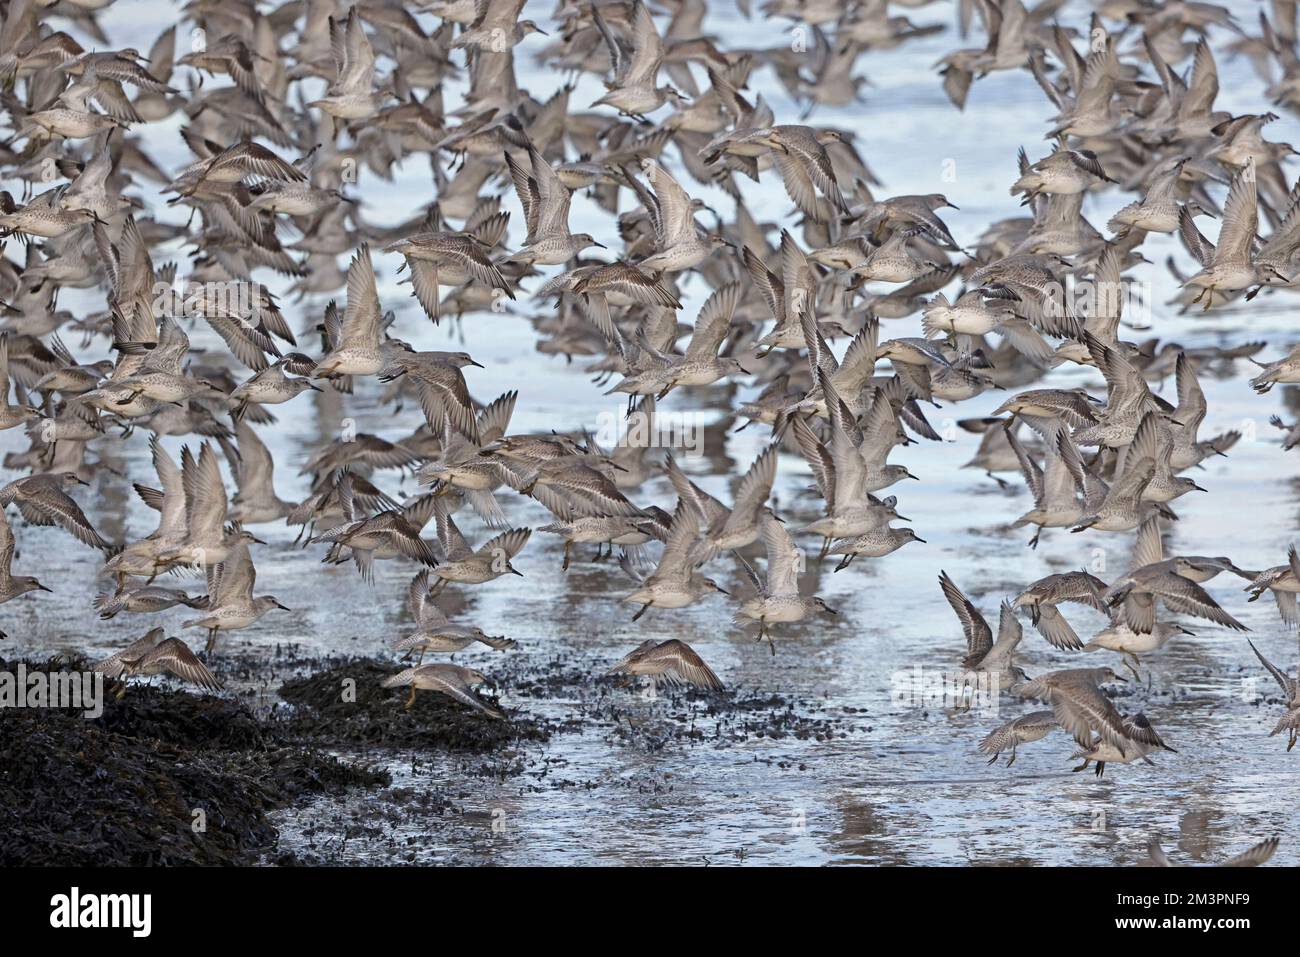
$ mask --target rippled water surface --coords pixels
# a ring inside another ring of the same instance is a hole
[[[882,560],[861,559],[845,572],[811,562],[803,587],[825,597],[841,616],[783,629],[775,657],[730,621],[735,605],[719,595],[679,612],[653,612],[635,625],[620,598],[631,589],[614,564],[580,562],[564,574],[556,537],[536,534],[515,564],[525,573],[466,591],[460,604],[486,631],[518,639],[510,664],[491,650],[456,656],[490,673],[517,674],[552,667],[576,674],[597,672],[647,637],[686,639],[741,696],[779,692],[800,717],[803,733],[774,737],[709,714],[704,700],[573,684],[572,693],[530,696],[502,686],[505,705],[541,716],[581,715],[594,696],[625,695],[619,715],[488,760],[439,755],[370,753],[393,770],[396,786],[442,792],[455,810],[390,821],[348,839],[339,822],[371,818],[370,796],[296,809],[281,816],[282,843],[341,861],[844,863],[1095,865],[1136,861],[1153,833],[1184,860],[1220,859],[1271,833],[1284,836],[1278,862],[1300,862],[1298,753],[1268,734],[1281,711],[1272,685],[1241,636],[1207,624],[1146,659],[1152,687],[1124,686],[1121,710],[1145,712],[1179,753],[1155,756],[1156,766],[1112,766],[1104,778],[1070,773],[1072,742],[1062,733],[1025,748],[1013,768],[987,767],[974,746],[993,725],[1036,706],[1003,702],[1000,716],[894,701],[890,683],[900,671],[959,668],[964,639],[934,579],[945,568],[990,617],[1000,600],[1045,574],[1088,566],[1105,578],[1126,568],[1132,535],[1045,533],[1037,551],[1009,523],[1031,506],[1022,485],[1004,491],[978,471],[959,468],[974,454],[979,437],[949,428],[950,420],[987,413],[1004,398],[994,393],[928,414],[951,441],[914,444],[893,454],[921,479],[892,489],[925,544],[912,544]],[[959,242],[971,243],[988,223],[1018,211],[1009,194],[1018,144],[1039,155],[1052,108],[1027,72],[998,73],[976,83],[964,114],[951,108],[930,65],[958,41],[950,4],[936,3],[911,15],[916,22],[944,22],[947,32],[862,57],[858,70],[870,79],[861,106],[815,112],[813,122],[852,129],[885,194],[944,192],[961,209],[944,215]],[[1281,563],[1297,526],[1297,457],[1282,451],[1266,419],[1283,408],[1286,389],[1256,397],[1244,363],[1202,373],[1210,408],[1202,436],[1237,427],[1248,437],[1196,476],[1210,492],[1180,498],[1170,546],[1183,554],[1227,554],[1245,568]],[[266,657],[291,645],[299,656],[378,655],[407,623],[403,603],[410,566],[380,562],[372,589],[348,566],[322,567],[320,548],[298,549],[288,528],[261,525],[257,587],[292,608],[222,641],[230,654]],[[538,354],[533,329],[521,315],[467,316],[462,346],[487,367],[466,377],[479,400],[519,389],[513,431],[590,427],[622,406],[574,365]],[[17,527],[21,565],[56,591],[6,604],[0,616],[20,654],[115,649],[148,627],[139,616],[99,623],[90,608],[97,557],[58,530]],[[312,449],[336,437],[346,416],[361,430],[397,439],[420,424],[412,403],[394,414],[372,381],[346,402],[314,395],[274,409],[280,422],[260,431],[276,458],[280,497],[299,501],[309,486],[298,470]],[[735,434],[726,412],[753,389],[675,392],[663,406],[707,415],[705,457],[686,462],[695,481],[724,498],[767,439],[760,427]],[[1156,305],[1153,333],[1191,346],[1269,339],[1270,354],[1293,336],[1295,299],[1277,292],[1203,320]],[[141,537],[155,525],[125,479],[104,469],[80,498],[109,538]],[[1297,648],[1268,599],[1251,604],[1226,575],[1208,586],[1274,662],[1293,667]],[[395,224],[435,196],[425,159],[400,169],[395,187],[362,177],[366,219]],[[398,280],[395,257],[376,256],[382,300],[398,312],[397,333],[422,348],[449,348],[447,328],[433,329]],[[168,4],[119,0],[102,18],[113,44],[147,46],[176,11]],[[783,26],[744,18],[720,2],[706,25],[727,49],[772,46]],[[811,520],[818,511],[802,459],[780,456],[776,502],[784,518]],[[1220,107],[1238,113],[1266,110],[1252,69],[1220,53]],[[145,439],[96,443],[105,463],[136,481],[152,482]],[[1118,661],[1054,651],[1026,625],[1023,665],[1029,672]],[[1138,276],[1155,284],[1157,304],[1173,294],[1165,257],[1187,258],[1169,237],[1151,237]],[[776,219],[790,208],[777,177],[741,187],[759,218]],[[516,51],[521,85],[541,100],[561,80],[535,68],[530,55],[546,40],[533,36]],[[186,158],[173,118],[146,133],[158,162],[175,170]],[[787,121],[801,110],[762,68],[750,80]],[[611,241],[612,222],[579,196],[572,226]],[[502,495],[512,524],[538,526],[548,519],[537,503]],[[1128,196],[1090,197],[1084,212],[1099,229]],[[1052,374],[1052,381],[1103,388],[1097,373],[1075,367]],[[316,322],[323,300],[285,309],[295,330]],[[634,497],[672,508],[668,481],[655,478]],[[1103,626],[1101,615],[1071,606],[1068,616],[1085,637]],[[919,334],[919,316],[884,323],[883,337]],[[732,565],[719,561],[716,577],[733,594],[747,587]],[[599,81],[585,76],[571,101],[579,108],[599,96]],[[281,677],[266,670],[242,680],[271,694]],[[1300,140],[1289,116],[1267,130],[1271,139]],[[728,201],[683,178],[687,189],[726,212]],[[486,533],[467,512],[461,526],[473,542]],[[191,613],[182,608],[157,619],[176,629]],[[221,346],[204,328],[194,330],[195,346]],[[693,318],[701,297],[697,280],[683,315]],[[379,473],[380,485],[397,491],[397,473]],[[18,449],[21,436],[7,432],[0,449]],[[521,220],[513,192],[505,204]]]

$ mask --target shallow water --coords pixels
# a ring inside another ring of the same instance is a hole
[[[368,755],[389,764],[397,785],[440,792],[456,810],[381,821],[364,794],[283,814],[282,845],[340,862],[643,863],[1110,864],[1136,861],[1155,834],[1178,860],[1218,860],[1270,834],[1284,836],[1277,862],[1300,863],[1298,753],[1268,734],[1280,713],[1275,688],[1240,635],[1207,624],[1144,660],[1153,687],[1122,686],[1121,710],[1143,710],[1178,753],[1154,756],[1155,766],[1111,766],[1103,779],[1070,772],[1073,743],[1061,732],[1022,750],[1013,768],[987,767],[974,746],[993,725],[1039,706],[1004,700],[1000,715],[894,702],[894,675],[960,667],[963,636],[934,579],[944,568],[991,619],[1000,600],[1045,574],[1086,566],[1105,579],[1126,567],[1132,534],[1046,532],[1037,551],[1009,523],[1031,506],[1023,486],[1003,491],[981,473],[958,468],[974,454],[979,437],[952,429],[952,441],[911,445],[892,457],[923,479],[890,489],[924,543],[833,575],[834,562],[810,563],[804,590],[823,595],[841,616],[781,629],[775,657],[730,621],[734,603],[718,595],[680,612],[654,611],[635,624],[620,598],[631,589],[614,564],[578,563],[565,574],[556,538],[536,533],[516,563],[525,574],[462,592],[465,611],[488,632],[518,639],[509,663],[491,650],[456,657],[487,672],[522,674],[558,660],[571,672],[598,672],[646,637],[687,639],[733,690],[781,693],[820,732],[804,737],[723,734],[700,700],[591,686],[553,697],[527,697],[502,686],[506,706],[552,718],[583,713],[588,696],[623,695],[627,734],[607,720],[492,759],[426,754]],[[859,108],[816,111],[812,121],[857,130],[860,151],[891,194],[943,191],[961,209],[944,215],[959,243],[972,242],[989,222],[1018,212],[1008,192],[1019,144],[1040,155],[1051,106],[1026,72],[995,74],[975,84],[965,114],[952,109],[930,64],[957,41],[949,4],[934,4],[910,15],[917,23],[944,21],[949,31],[861,57],[858,70],[872,81]],[[1211,493],[1180,498],[1170,547],[1186,554],[1228,554],[1243,568],[1281,563],[1295,530],[1300,474],[1266,420],[1283,409],[1285,389],[1258,398],[1247,385],[1248,365],[1201,375],[1211,408],[1201,436],[1237,427],[1247,438],[1196,476]],[[259,656],[290,644],[298,655],[387,655],[387,644],[406,624],[403,602],[412,567],[383,561],[370,588],[349,567],[320,566],[320,550],[293,547],[294,529],[259,525],[258,588],[292,608],[222,640],[228,653]],[[98,558],[59,530],[17,527],[20,573],[36,573],[56,594],[24,597],[0,608],[0,622],[19,655],[115,649],[157,622],[178,630],[188,609],[99,623],[90,607]],[[466,316],[463,346],[488,368],[467,375],[476,399],[520,389],[512,431],[590,427],[624,407],[573,365],[537,354],[533,328],[521,316]],[[420,424],[418,406],[393,413],[372,381],[346,403],[314,395],[274,409],[280,422],[259,432],[276,455],[278,493],[296,501],[308,491],[300,464],[352,420],[356,429],[398,439]],[[719,423],[706,432],[704,457],[684,462],[695,481],[722,496],[766,442],[763,429],[728,432],[722,413],[753,390],[675,393],[662,407]],[[1294,299],[1276,292],[1204,320],[1156,305],[1153,334],[1189,345],[1268,339],[1270,356],[1288,342]],[[1275,663],[1293,667],[1297,646],[1268,599],[1248,605],[1237,581],[1223,576],[1207,585]],[[102,472],[80,498],[107,538],[140,537],[155,525],[122,476]],[[363,177],[360,190],[369,222],[397,222],[434,195],[422,159],[399,173],[397,188]],[[450,348],[395,279],[396,259],[376,255],[384,304],[398,310],[398,333],[421,348]],[[114,44],[147,46],[173,13],[168,4],[119,0],[102,19]],[[707,24],[726,48],[773,45],[777,29],[721,3]],[[797,456],[781,455],[776,496],[783,518],[815,517],[808,470]],[[1266,110],[1250,65],[1220,55],[1221,109]],[[96,442],[91,451],[134,481],[153,482],[144,436]],[[1026,624],[1023,666],[1030,672],[1120,661],[1053,650]],[[1134,274],[1154,284],[1157,305],[1175,289],[1162,264],[1168,254],[1187,260],[1175,242],[1154,236],[1141,249],[1152,263]],[[545,38],[532,37],[516,51],[520,84],[541,99],[559,82],[530,63]],[[742,185],[760,219],[789,209],[778,179]],[[172,119],[146,133],[160,163],[173,170],[186,158]],[[1004,396],[994,393],[928,413],[934,425],[991,411]],[[750,80],[784,120],[799,113],[765,69]],[[537,503],[502,495],[512,524],[538,526],[548,519]],[[573,228],[609,235],[609,219],[575,197]],[[1099,229],[1128,195],[1090,198],[1084,212]],[[633,498],[672,508],[667,479],[654,479]],[[1103,626],[1101,615],[1071,606],[1066,614],[1085,638]],[[295,330],[314,324],[324,300],[285,309]],[[747,588],[733,566],[719,561],[715,577],[733,594]],[[571,101],[577,109],[599,96],[599,81],[584,76]],[[1052,381],[1101,385],[1098,374],[1076,368],[1053,374]],[[885,322],[884,336],[919,334],[919,317]],[[1268,127],[1271,139],[1300,140],[1293,117]],[[726,199],[683,179],[689,191],[727,211]],[[417,489],[390,471],[376,478],[389,491]],[[267,671],[241,683],[273,691],[280,678]],[[461,524],[472,543],[489,534],[466,512]],[[0,452],[20,448],[20,436],[0,433]],[[699,303],[697,283],[682,315],[692,319]],[[200,328],[194,345],[221,344]],[[531,3],[529,13],[544,24],[548,10]],[[345,822],[369,823],[347,837]],[[693,723],[701,737],[676,734]],[[99,358],[103,342],[80,354]]]

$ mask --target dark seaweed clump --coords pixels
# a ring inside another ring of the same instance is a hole
[[[830,716],[816,702],[742,688],[712,691],[685,686],[660,685],[656,699],[647,703],[644,683],[628,681],[625,677],[598,675],[593,669],[575,670],[565,658],[556,657],[508,680],[513,698],[564,699],[581,701],[581,712],[561,729],[581,733],[592,718],[619,739],[651,751],[682,744],[723,748],[757,739],[781,740],[787,738],[825,740],[844,737],[866,727],[852,708]]]
[[[260,723],[245,705],[227,699],[134,686],[121,702],[107,696],[102,717],[88,721],[80,711],[47,709],[0,709],[0,865],[124,866],[253,863],[276,842],[277,834],[268,814],[316,795],[339,794],[352,787],[378,787],[390,784],[388,773],[344,762],[298,742],[271,723]],[[27,663],[28,671],[85,666],[81,661],[57,666]]]
[[[407,689],[384,689],[381,682],[396,672],[392,664],[366,658],[327,661],[324,670],[285,682],[278,693],[294,708],[277,721],[290,736],[300,740],[383,747],[483,753],[504,748],[519,741],[548,741],[552,729],[534,718],[505,710],[509,720],[494,720],[442,695],[420,690],[410,711],[404,709]]]

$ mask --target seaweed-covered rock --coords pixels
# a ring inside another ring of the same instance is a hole
[[[261,725],[244,705],[220,698],[134,686],[123,699],[106,698],[103,716],[89,721],[80,711],[44,708],[0,709],[0,865],[65,865],[248,864],[273,847],[278,833],[267,815],[313,795],[339,793],[348,788],[387,786],[390,776],[296,744],[273,725]],[[28,672],[60,666],[27,663]]]
[[[514,714],[504,721],[487,717],[438,693],[419,691],[410,710],[404,708],[406,689],[384,689],[381,682],[395,673],[393,665],[365,658],[328,661],[328,667],[311,675],[286,681],[278,692],[294,709],[280,720],[288,734],[306,740],[397,748],[430,748],[451,751],[486,752],[497,750],[519,741],[543,741],[549,738],[549,730],[533,718]]]

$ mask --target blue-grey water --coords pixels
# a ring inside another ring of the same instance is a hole
[[[1000,715],[899,702],[891,693],[896,674],[959,668],[964,638],[935,581],[945,568],[990,617],[1000,601],[1042,575],[1086,566],[1105,579],[1127,567],[1132,534],[1046,532],[1037,551],[1026,547],[1029,530],[1007,528],[1031,503],[1022,483],[1005,492],[978,471],[961,469],[979,442],[950,421],[989,412],[1004,396],[994,392],[929,414],[950,441],[910,445],[893,456],[922,479],[893,489],[924,543],[834,574],[811,563],[804,587],[825,597],[841,615],[782,630],[775,657],[731,621],[735,604],[718,595],[685,610],[653,612],[634,625],[621,598],[631,589],[613,562],[561,571],[558,539],[536,533],[515,564],[525,572],[464,592],[466,614],[487,631],[519,640],[511,656],[596,673],[647,637],[687,639],[731,688],[783,694],[824,734],[778,738],[721,734],[702,703],[626,692],[626,715],[639,730],[694,724],[705,733],[692,742],[672,735],[661,748],[600,721],[487,761],[525,770],[497,776],[466,773],[481,757],[372,752],[401,786],[445,795],[455,811],[411,814],[400,824],[369,815],[372,794],[319,802],[281,814],[282,846],[345,862],[639,863],[643,862],[1094,865],[1136,862],[1153,834],[1181,861],[1221,859],[1272,833],[1283,836],[1278,862],[1300,862],[1298,753],[1269,733],[1280,712],[1275,689],[1241,635],[1203,623],[1145,660],[1153,687],[1124,689],[1123,711],[1143,710],[1178,753],[1154,756],[1155,765],[1110,766],[1104,778],[1070,773],[1073,742],[1061,731],[1022,750],[1014,767],[988,767],[974,747],[994,724],[1039,706],[1003,701]],[[931,64],[957,43],[953,4],[935,3],[910,14],[916,22],[944,22],[947,31],[861,57],[859,71],[870,79],[859,106],[815,111],[812,122],[852,129],[885,194],[944,192],[961,209],[943,214],[959,242],[969,245],[989,223],[1019,211],[1007,188],[1015,175],[1017,145],[1041,156],[1052,108],[1027,72],[996,73],[976,83],[963,114],[948,104]],[[1283,410],[1284,389],[1259,397],[1247,386],[1248,362],[1203,378],[1210,410],[1201,435],[1236,428],[1245,435],[1229,456],[1208,461],[1196,481],[1210,490],[1180,498],[1170,547],[1186,554],[1229,554],[1240,566],[1257,568],[1284,562],[1300,503],[1296,453],[1283,452],[1268,417]],[[228,653],[268,657],[291,644],[298,655],[388,655],[387,644],[408,624],[402,602],[413,567],[384,561],[371,588],[348,566],[322,567],[320,549],[294,547],[294,529],[261,525],[255,555],[259,588],[292,608],[222,640]],[[100,623],[91,608],[98,557],[56,529],[17,527],[20,572],[35,573],[57,594],[30,596],[0,608],[0,622],[19,653],[105,652],[160,622],[178,630],[188,609]],[[623,407],[573,364],[540,355],[524,311],[549,308],[521,297],[515,313],[466,316],[462,346],[487,368],[466,370],[479,400],[519,389],[513,431],[591,428]],[[297,501],[308,491],[301,464],[351,418],[357,430],[401,438],[422,421],[414,403],[394,414],[372,380],[344,402],[312,395],[275,408],[279,423],[259,431],[276,456],[278,494]],[[1141,250],[1153,262],[1133,274],[1154,287],[1153,334],[1191,346],[1268,339],[1270,355],[1289,344],[1296,301],[1277,291],[1203,319],[1163,306],[1176,289],[1163,260],[1188,258],[1172,238],[1151,236]],[[91,450],[129,478],[102,471],[79,498],[108,538],[140,537],[154,528],[154,515],[131,493],[130,480],[152,482],[146,440],[139,434],[97,442]],[[436,197],[425,159],[415,159],[388,185],[363,172],[356,189],[368,221],[394,224]],[[724,498],[768,437],[756,426],[739,433],[709,430],[705,457],[685,463],[695,481]],[[1208,586],[1273,661],[1294,668],[1298,646],[1268,599],[1248,605],[1237,580],[1224,576]],[[397,333],[422,348],[448,348],[448,329],[433,329],[396,275],[397,258],[376,254],[382,300],[398,312]],[[119,0],[100,17],[114,45],[147,46],[180,8],[157,0]],[[727,49],[786,43],[784,28],[716,3],[706,26]],[[1238,113],[1267,109],[1250,64],[1220,55],[1220,107]],[[776,493],[783,516],[815,516],[809,470],[798,457],[781,455]],[[593,685],[561,700],[524,696],[505,685],[502,700],[510,708],[551,717],[583,713],[583,696],[612,693]],[[1119,659],[1054,651],[1026,623],[1025,666],[1030,673]],[[175,171],[187,160],[175,117],[146,129],[143,140],[161,165]],[[532,36],[515,51],[521,84],[540,100],[562,81],[532,62],[546,38]],[[741,185],[759,218],[793,220],[778,178]],[[663,407],[720,421],[729,401],[718,391],[673,394]],[[612,242],[612,222],[583,197],[575,197],[573,227]],[[785,121],[801,112],[765,68],[750,80]],[[1130,196],[1112,191],[1087,199],[1084,212],[1098,229]],[[549,519],[537,503],[503,494],[512,524],[538,526]],[[317,321],[324,298],[285,308],[295,330]],[[1049,381],[1105,388],[1094,370],[1067,367]],[[1102,615],[1071,606],[1067,614],[1085,638],[1104,626]],[[655,478],[633,498],[671,508],[671,486]],[[570,102],[581,108],[601,94],[599,80],[584,75]],[[456,657],[491,674],[503,658],[488,650]],[[729,200],[683,177],[686,188],[726,214]],[[921,334],[915,317],[885,323],[884,337]],[[1269,138],[1300,141],[1294,117],[1268,127]],[[734,593],[747,587],[732,565],[720,561],[717,576]],[[488,534],[467,512],[461,525],[472,542]],[[416,491],[394,473],[378,474],[385,489]],[[360,817],[372,827],[346,838],[339,823]],[[692,319],[702,297],[696,280],[682,315]],[[194,329],[195,346],[221,347],[205,328]],[[68,308],[96,309],[93,298],[68,297]],[[515,242],[523,214],[509,192]],[[3,451],[21,447],[20,434],[0,435]],[[546,25],[547,5],[533,3],[528,13]],[[1062,19],[1087,17],[1084,4],[1073,4]],[[77,353],[101,358],[104,341]],[[258,677],[269,698],[279,679]]]

